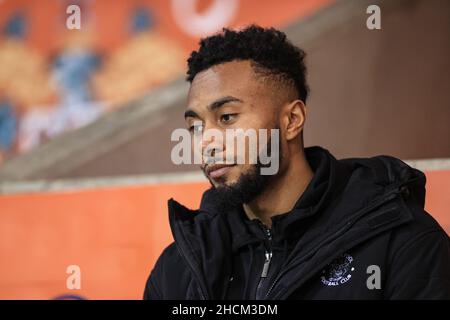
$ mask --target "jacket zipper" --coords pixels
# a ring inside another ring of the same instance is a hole
[[[265,254],[265,258],[260,278],[257,286],[256,295],[256,299],[261,299],[262,297],[261,292],[264,281],[267,277],[268,275],[269,269],[273,254],[272,249],[272,237],[271,230],[264,225],[260,222],[259,222],[261,227],[263,230],[265,234],[267,244],[266,247]]]

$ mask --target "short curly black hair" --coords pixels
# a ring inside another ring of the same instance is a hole
[[[255,25],[251,25],[241,30],[232,30],[225,27],[221,33],[204,38],[200,40],[200,46],[197,51],[193,51],[187,61],[188,65],[187,77],[186,80],[192,82],[194,78],[198,73],[207,69],[215,65],[236,60],[250,60],[260,69],[266,74],[274,76],[278,79],[283,80],[289,84],[294,85],[298,93],[299,98],[305,103],[308,96],[309,90],[306,80],[306,67],[304,61],[306,55],[304,51],[294,45],[289,41],[284,33],[273,28],[265,28]]]

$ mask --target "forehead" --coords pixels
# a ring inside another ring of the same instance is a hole
[[[216,65],[197,74],[191,84],[188,96],[188,105],[192,107],[201,107],[216,99],[226,96],[231,96],[236,97],[246,102],[250,102],[257,97],[261,97],[261,92],[263,92],[263,85],[261,81],[257,81],[257,77],[251,65],[250,61],[246,60],[244,61],[234,61]]]

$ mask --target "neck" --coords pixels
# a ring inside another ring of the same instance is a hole
[[[311,180],[313,176],[313,172],[302,150],[295,154],[289,161],[288,167],[281,173],[274,180],[270,182],[270,186],[260,194],[257,198],[250,202],[243,205],[244,210],[249,219],[260,219],[266,226],[271,227],[271,217],[291,211],[297,201],[303,193]]]

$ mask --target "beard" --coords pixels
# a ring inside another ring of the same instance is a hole
[[[242,205],[251,202],[265,191],[274,177],[274,175],[261,175],[261,168],[270,166],[270,163],[266,165],[263,165],[258,156],[257,163],[252,165],[247,172],[241,174],[236,182],[230,185],[227,185],[225,179],[218,178],[219,183],[216,187],[208,176],[208,178],[212,186],[211,188],[217,205],[226,210],[237,208]],[[269,138],[266,145],[267,155],[270,155],[271,151],[271,142]],[[279,156],[279,163],[281,163],[282,153],[280,149]]]
[[[270,179],[273,176],[265,175],[261,175],[260,170],[260,164],[255,164],[250,168],[248,172],[241,174],[237,181],[231,185],[221,184],[215,187],[211,182],[217,205],[226,208],[234,208],[250,202],[258,196],[266,189]]]

